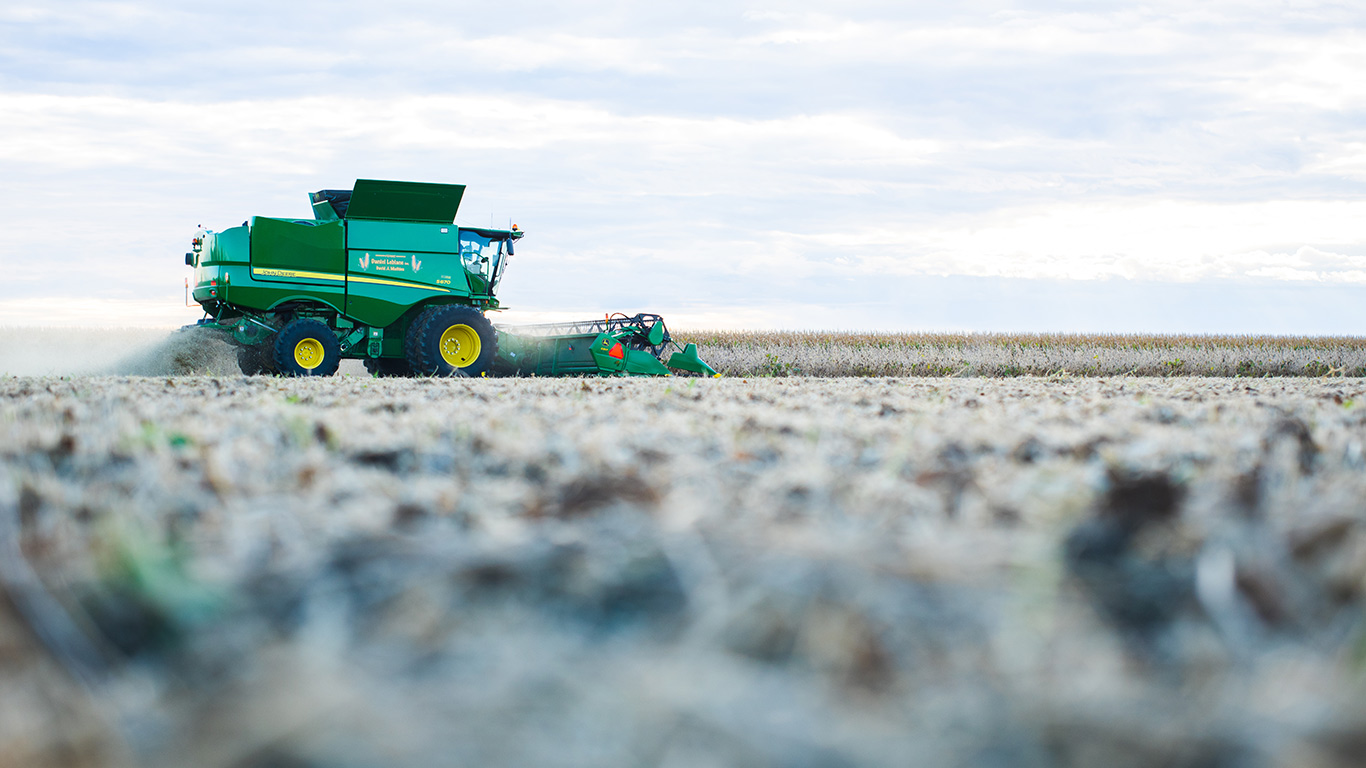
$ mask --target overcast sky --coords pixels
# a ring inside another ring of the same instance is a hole
[[[578,2],[250,2],[189,5],[168,0],[85,2],[6,0],[0,8],[0,324],[180,324],[197,316],[183,306],[184,254],[197,224],[224,230],[254,215],[309,216],[306,193],[371,177],[469,184],[458,223],[518,225],[528,232],[504,280],[502,296],[523,318],[653,309],[679,325],[810,328],[1322,333],[1361,334],[1366,326],[1366,10],[1361,2],[940,3]]]

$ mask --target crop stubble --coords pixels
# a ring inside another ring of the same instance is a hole
[[[1366,338],[1232,335],[917,333],[687,331],[676,334],[682,340],[696,342],[711,365],[729,376],[874,376],[997,377],[1034,376],[1201,376],[1222,377],[1299,376],[1366,376]]]
[[[1366,577],[1366,527],[1362,515],[1366,383],[1356,379],[1064,379],[286,380],[262,377],[0,378],[0,517],[44,586],[1,568],[9,598],[0,611],[0,765],[955,765],[1348,765],[1360,762],[1362,606]]]

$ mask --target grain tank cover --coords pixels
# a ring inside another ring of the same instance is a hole
[[[345,211],[345,219],[385,220],[447,224],[453,223],[465,189],[465,185],[372,180],[357,180]]]

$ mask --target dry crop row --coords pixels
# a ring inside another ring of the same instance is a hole
[[[1296,376],[1366,376],[1366,337],[1286,337],[1239,335],[1201,336],[1197,335],[865,333],[777,331],[702,331],[678,332],[678,339],[697,343],[705,359],[725,375],[750,377],[819,376],[979,376],[990,377],[1037,376],[1204,376],[1229,377]]]

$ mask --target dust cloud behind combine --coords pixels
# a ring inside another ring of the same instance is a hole
[[[240,373],[233,348],[221,335],[209,332],[193,332],[174,329],[122,328],[38,328],[0,328],[0,375],[27,376],[135,375],[140,376],[175,375],[236,375]]]
[[[198,329],[91,328],[0,328],[0,376],[77,376],[100,375],[149,376],[241,376],[235,348],[225,333]],[[343,360],[338,373],[353,375],[368,375],[359,361]]]

